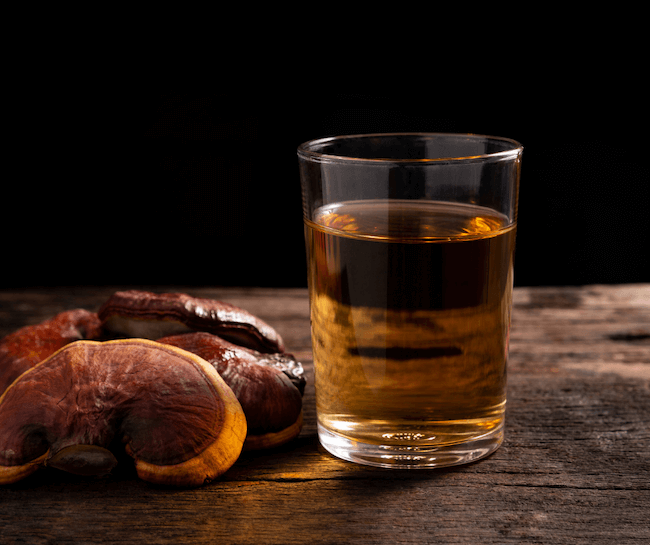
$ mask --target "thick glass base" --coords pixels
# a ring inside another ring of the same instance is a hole
[[[501,445],[504,436],[503,424],[485,434],[462,443],[448,444],[436,446],[403,446],[363,443],[329,431],[319,423],[318,428],[319,439],[324,448],[333,455],[344,460],[366,465],[386,468],[401,469],[421,469],[446,467],[469,463],[485,457],[492,453]]]

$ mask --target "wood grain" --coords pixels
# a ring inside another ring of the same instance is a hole
[[[0,489],[0,543],[60,544],[65,543],[303,543],[318,544],[351,543],[647,543],[650,538],[648,515],[650,511],[650,285],[516,288],[510,346],[506,440],[497,452],[481,462],[446,470],[395,471],[362,467],[332,458],[320,448],[316,435],[313,376],[306,289],[207,289],[172,287],[143,287],[157,291],[182,291],[204,297],[214,297],[244,307],[278,329],[288,347],[305,365],[308,383],[305,398],[305,427],[298,440],[272,451],[244,454],[222,479],[200,489],[182,490],[153,486],[138,480],[129,464],[123,464],[108,477],[90,480],[51,470],[41,471],[23,481]],[[73,307],[96,309],[117,287],[81,287],[0,292],[0,336]]]

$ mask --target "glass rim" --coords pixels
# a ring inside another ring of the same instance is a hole
[[[503,160],[514,159],[522,153],[524,146],[515,140],[509,138],[471,133],[414,132],[394,132],[392,133],[379,133],[357,134],[324,137],[307,141],[298,146],[297,153],[300,158],[321,163],[348,163],[377,164],[388,164],[392,163],[425,165],[426,164],[435,164],[487,162]],[[494,141],[510,145],[510,149],[503,150],[496,152],[477,155],[456,156],[435,158],[367,158],[332,154],[313,151],[314,147],[337,141],[368,138],[391,137],[401,137],[411,137],[446,138],[465,138],[469,140],[484,141]]]

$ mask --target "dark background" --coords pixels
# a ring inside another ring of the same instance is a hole
[[[646,146],[637,94],[620,85],[611,93],[589,94],[590,84],[575,88],[536,85],[533,81],[518,83],[512,96],[467,91],[437,95],[434,90],[376,93],[306,92],[300,89],[236,90],[198,94],[181,94],[80,92],[41,97],[38,104],[22,104],[18,109],[26,128],[15,143],[9,161],[18,167],[6,181],[0,223],[4,240],[0,287],[121,284],[256,286],[307,286],[296,147],[306,140],[330,135],[398,131],[469,132],[514,138],[524,145],[515,272],[515,285],[570,285],[650,281],[648,227],[649,183]]]

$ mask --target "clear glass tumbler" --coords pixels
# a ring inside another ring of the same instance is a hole
[[[306,242],[319,440],[330,453],[349,461],[390,468],[417,468],[446,466],[472,462],[495,451],[503,440],[506,397],[506,373],[513,279],[513,264],[522,146],[513,140],[488,136],[428,133],[402,133],[330,137],[307,142],[298,147]]]

